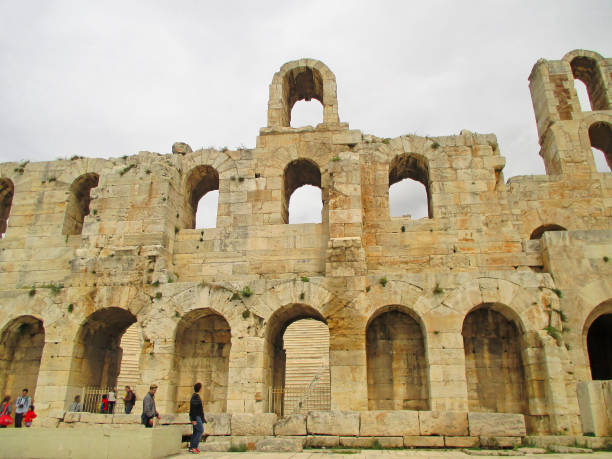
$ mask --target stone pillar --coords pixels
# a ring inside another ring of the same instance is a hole
[[[427,352],[429,367],[430,395],[430,409],[436,411],[468,411],[468,401],[463,338],[461,332],[451,331],[435,331],[427,336]]]

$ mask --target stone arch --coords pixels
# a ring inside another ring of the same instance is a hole
[[[540,239],[545,232],[550,231],[568,231],[565,227],[555,224],[550,223],[548,224],[540,225],[532,231],[530,236],[530,240]]]
[[[285,168],[283,174],[283,187],[281,216],[284,223],[289,223],[289,203],[292,195],[297,189],[305,185],[311,185],[322,189],[320,168],[313,160],[302,158],[291,161]]]
[[[405,179],[410,179],[419,182],[424,186],[426,194],[428,214],[429,219],[433,217],[433,208],[430,190],[430,179],[428,162],[425,156],[413,153],[403,153],[394,157],[389,165],[389,188],[395,184]]]
[[[593,380],[605,380],[612,379],[612,296],[594,307],[585,320],[582,330],[582,339],[588,364],[590,371],[590,375]]]
[[[137,321],[136,316],[126,309],[112,306],[99,309],[92,313],[83,321],[75,338],[74,343],[69,381],[69,392],[78,393],[78,389],[85,387],[115,387],[119,373],[122,356],[122,350],[120,346],[121,337],[127,328]]]
[[[320,61],[312,59],[302,59],[285,63],[274,76],[270,88],[270,93],[268,107],[268,127],[289,127],[291,119],[291,110],[296,101],[316,99],[320,101],[323,106],[323,123],[330,124],[339,124],[335,76],[327,66]]]
[[[14,185],[12,181],[8,178],[2,177],[0,180],[0,238],[4,237],[7,230],[9,217],[14,193]]]
[[[192,310],[183,316],[176,327],[173,371],[171,375],[175,393],[176,412],[187,412],[189,408],[189,401],[193,391],[192,387],[195,382],[201,382],[203,386],[202,398],[205,412],[226,412],[228,387],[229,363],[231,344],[231,329],[227,320],[216,311],[209,308],[200,308]]]
[[[67,235],[81,235],[85,216],[90,215],[91,189],[97,187],[99,182],[99,175],[95,173],[85,173],[74,180],[70,187],[68,200],[65,213],[62,234]]]
[[[219,190],[219,174],[213,167],[206,165],[200,165],[193,168],[187,175],[184,194],[186,199],[184,215],[183,219],[186,227],[192,229],[196,228],[196,215],[198,208],[198,204],[201,198],[211,191]]]
[[[605,61],[601,55],[592,51],[582,50],[573,50],[565,55],[562,60],[569,64],[573,78],[582,81],[586,86],[590,101],[592,110],[608,110],[611,108],[610,99],[608,92],[608,84],[606,76],[603,70],[605,67]]]
[[[530,209],[522,212],[520,218],[520,224],[516,227],[521,237],[525,239],[531,239],[531,235],[534,229],[548,225],[558,225],[564,227],[558,223],[572,221],[571,230],[576,230],[585,229],[581,219],[575,219],[574,214],[566,209],[554,208],[546,208]]]
[[[469,411],[527,413],[528,405],[527,387],[522,352],[521,338],[523,331],[517,314],[505,305],[498,303],[482,303],[471,310],[464,319],[462,330],[464,346]]]
[[[264,359],[264,367],[266,371],[264,377],[265,385],[269,391],[271,388],[272,396],[269,405],[271,412],[275,412],[279,415],[283,415],[286,399],[285,395],[286,385],[285,377],[286,367],[286,355],[283,341],[286,328],[293,323],[303,319],[313,319],[328,324],[326,319],[316,308],[304,303],[290,303],[276,310],[268,319],[265,332]],[[296,393],[294,397],[299,398],[304,394]],[[327,409],[331,407],[331,400],[328,400]],[[325,379],[330,378],[327,374]]]
[[[366,328],[366,348],[368,399],[368,410],[430,410],[428,364],[426,354],[426,338],[424,325],[418,314],[405,306],[397,305],[387,305],[378,309],[369,319]]]
[[[11,395],[13,400],[20,394],[23,388],[28,388],[30,396],[34,397],[39,374],[41,360],[45,342],[45,331],[42,320],[32,315],[23,315],[13,319],[5,326],[0,334],[0,395]]]
[[[600,121],[592,123],[589,127],[588,133],[591,146],[603,152],[611,172],[612,170],[612,126],[609,122]]]

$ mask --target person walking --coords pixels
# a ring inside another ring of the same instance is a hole
[[[71,412],[81,412],[83,411],[83,407],[81,401],[81,396],[77,394],[74,398],[74,400],[69,407],[68,411]]]
[[[31,398],[28,394],[29,390],[25,387],[22,391],[22,395],[18,397],[15,404],[16,408],[15,413],[15,428],[22,428],[22,421],[24,416],[28,411],[31,404]]]
[[[130,386],[125,386],[126,394],[123,398],[125,409],[125,414],[130,414],[134,406],[136,401],[136,397],[135,393],[131,390]]]
[[[198,382],[194,385],[194,393],[190,401],[190,407],[189,416],[193,427],[193,431],[190,442],[189,452],[196,454],[200,453],[198,447],[204,431],[204,426],[202,425],[206,422],[203,409],[203,403],[200,397],[199,393],[202,387],[202,383]]]
[[[160,416],[156,409],[154,397],[158,386],[152,383],[149,390],[146,395],[143,399],[143,412],[141,418],[142,423],[144,424],[146,428],[152,428],[154,422],[153,420],[156,416],[159,421]]]
[[[0,428],[5,428],[9,425],[13,423],[12,417],[10,416],[11,412],[11,406],[10,401],[11,397],[9,395],[5,396],[0,405]]]

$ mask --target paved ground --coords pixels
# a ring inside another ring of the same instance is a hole
[[[508,456],[477,456],[469,455],[459,450],[362,450],[358,452],[346,454],[340,451],[308,450],[301,453],[271,453],[257,452],[235,453],[224,452],[224,453],[203,452],[198,455],[191,454],[187,452],[169,458],[179,458],[196,457],[226,459],[252,458],[281,459],[312,459],[335,458],[372,459],[378,458],[395,459],[401,459],[415,457],[422,459],[426,458],[447,459],[479,459],[492,458],[499,459]],[[510,456],[515,457],[534,459],[568,459],[572,458],[589,459],[612,459],[612,452],[597,452],[586,454],[557,454]]]

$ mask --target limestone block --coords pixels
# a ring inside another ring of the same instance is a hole
[[[274,435],[274,424],[277,419],[276,413],[262,413],[258,414],[244,413],[236,413],[231,415],[231,432],[232,436],[257,436]]]
[[[302,452],[302,446],[301,442],[287,438],[265,438],[267,439],[260,440],[256,442],[255,447],[256,451],[267,452]]]
[[[113,415],[102,414],[98,413],[91,413],[83,412],[81,414],[80,423],[97,424],[108,424],[112,423]]]
[[[80,421],[81,419],[81,413],[79,412],[67,412],[64,417],[64,423],[76,423]]]
[[[583,381],[578,383],[577,388],[578,401],[579,405],[582,425],[582,429],[584,433],[591,433],[600,436],[608,434],[608,415],[606,408],[602,381]]]
[[[236,436],[232,435],[230,438],[231,442],[231,446],[235,448],[244,446],[250,451],[254,451],[256,447],[256,443],[261,440],[262,440],[268,437],[264,436]]]
[[[471,436],[485,436],[489,437],[500,436],[526,436],[526,430],[524,417],[522,414],[502,413],[486,413],[468,412],[469,432]]]
[[[439,411],[419,411],[418,416],[419,414],[420,435],[449,435],[464,436],[468,435],[468,425],[467,412]]]
[[[351,448],[368,448],[372,446],[374,441],[374,437],[345,437],[341,436],[339,439],[339,445]]]
[[[137,414],[114,414],[112,418],[112,424],[141,424],[141,416]]]
[[[200,443],[198,449],[203,452],[227,452],[231,447],[231,442],[229,438],[227,439],[213,442],[207,441],[204,443]]]
[[[278,420],[274,425],[274,435],[307,435],[306,424],[306,415],[300,414],[293,414]]]
[[[374,441],[378,441],[382,448],[402,448],[404,445],[404,438],[400,436],[396,437],[374,437]]]
[[[334,134],[332,137],[332,143],[336,145],[344,145],[357,144],[361,142],[362,136],[360,130],[350,130],[352,131],[347,131],[339,133]]]
[[[207,423],[204,425],[205,433],[211,435],[221,436],[226,435],[231,435],[231,419],[232,415],[228,413],[220,413],[210,414],[206,413],[205,415]]]
[[[449,436],[445,438],[445,447],[450,448],[467,448],[474,447],[479,445],[480,441],[479,437],[461,436]]]
[[[308,435],[306,438],[306,442],[305,446],[312,448],[335,447],[339,446],[339,436],[314,435]]]
[[[332,410],[333,411],[309,411],[307,418],[307,428],[308,434],[319,434],[353,436],[359,435],[360,412]]]
[[[359,432],[359,436],[411,436],[420,434],[419,421],[419,412],[415,411],[392,411],[365,411],[361,412],[361,426]]]
[[[522,445],[522,438],[520,437],[499,436],[493,437],[488,437],[480,436],[480,443],[481,447],[486,448],[510,448]]]
[[[191,153],[192,151],[191,147],[187,144],[183,142],[175,142],[172,146],[172,153],[175,154],[179,154],[184,155],[188,153]]]
[[[417,435],[415,436],[404,436],[404,447],[444,447],[444,437],[438,436],[421,436]]]

